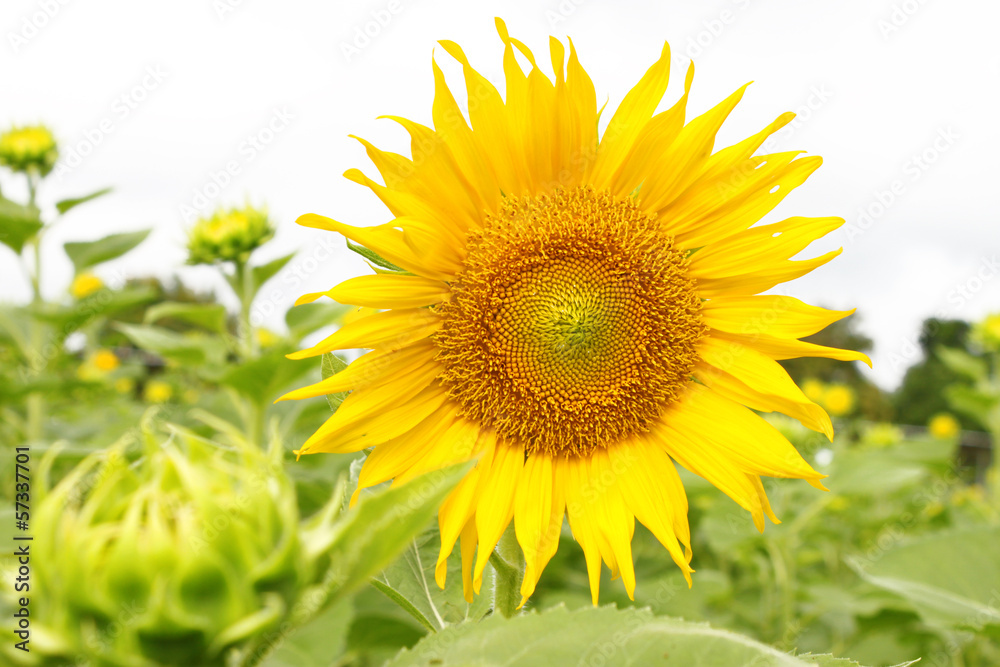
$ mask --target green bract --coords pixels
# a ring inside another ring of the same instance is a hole
[[[15,171],[24,172],[34,171],[43,177],[49,173],[58,159],[58,151],[56,142],[50,130],[41,124],[34,126],[14,127],[0,135],[0,163]]]
[[[248,205],[242,208],[220,209],[207,218],[198,219],[190,233],[188,247],[190,264],[209,264],[219,261],[245,262],[250,253],[273,236],[274,229],[269,220],[266,211],[256,209]]]
[[[247,445],[227,448],[177,430],[167,442],[161,444],[147,434],[143,456],[132,463],[120,446],[86,459],[40,500],[34,518],[31,653],[12,652],[15,660],[38,665],[224,665],[236,654],[269,650],[259,644],[263,638],[275,636],[310,596],[302,594],[328,570],[324,556],[330,543],[330,529],[343,498],[339,496],[307,526],[300,523],[294,485],[282,468],[280,445],[265,453]]]

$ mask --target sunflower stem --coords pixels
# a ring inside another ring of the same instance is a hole
[[[525,563],[521,549],[517,541],[512,522],[501,537],[490,557],[490,562],[493,566],[495,571],[494,602],[493,607],[494,613],[500,612],[506,619],[517,615],[521,602],[520,588],[525,568]]]

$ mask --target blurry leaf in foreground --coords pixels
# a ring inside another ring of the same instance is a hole
[[[72,262],[76,273],[96,265],[118,258],[133,249],[145,240],[151,230],[140,230],[142,231],[112,234],[98,240],[83,242],[69,242],[64,244],[64,249]]]
[[[323,645],[327,640],[322,628],[329,623],[329,632],[341,632],[343,617],[328,618],[325,609],[367,583],[369,579],[392,562],[411,540],[429,524],[442,500],[466,473],[471,462],[424,474],[405,485],[366,495],[355,508],[343,513],[334,525],[322,520],[322,512],[314,529],[303,533],[303,542],[307,554],[327,554],[330,567],[323,584],[304,598],[312,603],[293,612],[292,629],[283,635],[281,644],[275,644],[276,652],[264,661],[264,665],[326,665],[330,662],[288,662],[303,656],[325,656]]]
[[[464,600],[461,565],[461,560],[456,553],[448,562],[449,568],[446,587],[442,590],[436,583],[434,574],[440,547],[440,541],[437,527],[432,527],[413,539],[400,558],[372,579],[372,585],[402,607],[428,630],[437,631],[448,625],[468,620],[478,621],[490,611],[491,601],[489,596],[477,596],[471,604]],[[488,565],[484,574],[484,586],[492,589],[494,573],[492,566]]]
[[[891,547],[871,562],[862,562],[856,559],[849,563],[861,576],[873,584],[898,594],[907,599],[929,624],[953,628],[979,630],[986,626],[1000,626],[1000,527],[983,527],[934,533]]]
[[[138,347],[170,360],[194,366],[212,365],[219,366],[223,363],[226,351],[224,342],[220,339],[206,335],[180,334],[159,327],[144,325],[134,325],[121,323],[116,326]],[[198,368],[203,371],[208,369]]]
[[[60,214],[64,214],[79,205],[95,199],[111,192],[112,188],[104,188],[102,189],[81,197],[64,199],[56,203],[56,208]]]
[[[289,329],[291,337],[296,341],[310,333],[326,326],[339,324],[340,318],[352,308],[343,304],[314,302],[296,306],[288,310],[285,316],[285,322]]]
[[[168,301],[154,305],[147,310],[144,317],[144,324],[150,324],[165,318],[172,318],[221,334],[226,332],[226,321],[227,315],[225,307],[221,304],[213,303],[193,303]]]
[[[799,667],[821,665],[828,667],[853,667],[857,662],[832,660],[825,656],[793,656],[739,634],[673,618],[654,616],[649,610],[617,609],[609,606],[569,612],[563,606],[506,619],[496,614],[480,623],[454,626],[426,637],[410,650],[405,650],[389,663],[389,667],[437,665],[498,665],[541,666],[575,664],[640,665],[674,664],[685,667]]]
[[[0,242],[11,248],[14,252],[20,254],[25,243],[35,235],[43,226],[37,209],[15,203],[0,196]]]
[[[263,405],[274,400],[283,389],[306,373],[313,369],[304,364],[299,364],[286,358],[287,349],[276,349],[256,358],[231,367],[220,379],[221,384],[232,387],[241,394],[256,404]]]

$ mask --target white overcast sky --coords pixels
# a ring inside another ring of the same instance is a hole
[[[337,242],[332,258],[316,263],[311,254],[324,234],[292,224],[299,213],[316,212],[359,225],[385,222],[388,215],[372,194],[340,176],[353,165],[372,173],[362,149],[348,134],[366,137],[385,149],[406,153],[409,141],[392,122],[375,120],[381,114],[404,115],[429,125],[432,94],[431,56],[437,39],[457,40],[486,77],[500,83],[502,47],[492,24],[497,15],[547,63],[547,35],[571,36],[599,92],[613,107],[658,55],[664,39],[674,47],[674,75],[664,106],[675,100],[689,58],[698,67],[688,109],[693,117],[748,81],[756,81],[719,136],[719,146],[737,141],[787,110],[800,111],[800,120],[768,147],[823,155],[824,166],[768,217],[841,215],[858,228],[859,210],[872,206],[875,214],[861,235],[840,230],[810,247],[810,255],[843,246],[844,255],[781,291],[831,308],[859,307],[862,330],[876,340],[874,380],[891,388],[914,357],[907,355],[921,319],[933,314],[973,319],[1000,309],[1000,231],[996,199],[1000,57],[996,37],[1000,6],[995,0],[711,0],[707,2],[572,0],[542,2],[246,0],[178,0],[154,3],[125,0],[2,0],[0,7],[0,127],[43,120],[56,130],[66,161],[78,145],[88,154],[43,187],[43,204],[111,185],[115,193],[74,211],[47,237],[45,292],[54,298],[65,292],[71,269],[60,248],[65,241],[95,239],[112,232],[153,227],[155,233],[137,251],[98,270],[105,277],[154,275],[224,292],[223,284],[206,267],[184,267],[184,208],[208,191],[211,205],[267,202],[280,230],[261,260],[299,249],[299,278],[289,272],[264,291],[259,313],[283,312],[300,292],[324,289],[364,267]],[[24,301],[29,289],[10,251],[0,247],[0,301]],[[211,178],[233,162],[240,172],[217,194]],[[460,72],[440,48],[436,50],[460,97]],[[21,196],[20,183],[5,177],[4,194]],[[260,151],[247,141],[259,135]],[[367,28],[375,37],[357,38]]]

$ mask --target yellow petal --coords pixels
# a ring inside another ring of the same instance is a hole
[[[767,290],[779,284],[793,280],[808,273],[830,261],[841,253],[842,248],[809,260],[779,262],[765,269],[754,270],[747,273],[717,278],[697,278],[697,291],[702,298],[712,299],[727,296],[754,295]]]
[[[493,549],[513,517],[513,507],[514,495],[524,462],[524,452],[523,445],[497,442],[495,452],[495,459],[485,478],[476,515],[477,537],[479,545],[473,580],[475,591],[479,592],[482,582],[482,573]]]
[[[465,601],[471,604],[473,601],[474,590],[472,576],[472,569],[477,546],[477,532],[475,516],[472,516],[466,524],[461,534],[461,552],[463,583],[463,593]]]
[[[468,191],[474,195],[478,210],[495,211],[501,194],[488,156],[481,149],[448,87],[444,75],[436,61],[432,61],[435,84],[435,92],[432,109],[435,133],[441,137],[451,150],[460,171],[473,187]]]
[[[425,390],[414,399],[401,406],[385,412],[380,419],[358,422],[338,430],[335,423],[331,428],[332,417],[306,441],[302,449],[297,451],[297,455],[310,454],[322,452],[333,453],[355,452],[368,447],[383,443],[408,431],[432,414],[446,402],[448,395],[447,389],[435,384]]]
[[[601,558],[598,534],[596,524],[594,495],[590,490],[588,460],[577,457],[560,457],[553,462],[565,470],[566,490],[566,505],[567,515],[573,535],[582,548],[586,560],[593,605],[597,606],[599,597]]]
[[[422,458],[433,447],[435,442],[449,430],[458,418],[458,404],[446,403],[428,417],[417,424],[411,429],[385,442],[378,444],[366,458],[359,475],[358,486],[351,499],[351,506],[355,503],[361,491],[372,486],[383,483],[403,474],[418,464]]]
[[[734,296],[718,297],[703,303],[703,317],[707,326],[720,331],[745,335],[761,334],[783,338],[800,338],[814,334],[835,322],[854,313],[856,310],[836,311],[810,305],[792,297],[775,295],[759,295],[755,296]]]
[[[436,583],[443,589],[445,585],[447,570],[447,559],[463,529],[473,517],[478,500],[478,494],[483,484],[484,472],[491,467],[494,455],[496,440],[495,433],[490,430],[484,430],[480,433],[479,450],[479,459],[476,465],[444,500],[438,512],[439,530],[441,545],[435,572]],[[469,568],[471,574],[471,562]]]
[[[423,340],[402,349],[383,351],[372,351],[360,357],[343,370],[317,383],[287,393],[275,401],[297,400],[364,388],[380,381],[388,375],[405,375],[432,362],[439,351],[431,340]]]
[[[665,43],[662,49],[660,58],[651,66],[640,80],[629,92],[618,107],[600,141],[595,162],[588,180],[596,189],[603,189],[608,187],[613,177],[646,124],[650,120],[668,85],[670,66],[670,46]]]
[[[360,276],[346,280],[323,294],[340,303],[383,309],[396,309],[415,308],[442,302],[450,298],[450,289],[446,284],[440,281],[417,276],[384,274]]]
[[[436,256],[418,256],[410,245],[406,243],[404,231],[398,227],[398,222],[365,228],[353,227],[325,217],[314,214],[305,214],[296,220],[299,225],[336,232],[375,252],[393,264],[425,278],[442,281],[451,279],[459,267],[445,262],[436,261]]]
[[[528,456],[515,494],[514,523],[516,535],[526,560],[526,568],[521,588],[522,599],[521,606],[532,595],[542,570],[557,551],[565,508],[565,499],[561,480],[556,478],[558,466],[554,466],[551,455],[538,453]]]
[[[720,240],[713,240],[691,256],[691,271],[697,276],[703,278],[716,278],[744,274],[749,266],[760,268],[770,266],[793,257],[815,240],[842,225],[845,220],[836,217],[818,218],[793,217],[774,224],[754,227]]]
[[[613,469],[607,449],[599,448],[591,456],[593,486],[600,500],[597,504],[597,525],[604,539],[602,543],[606,545],[614,559],[608,558],[609,553],[604,553],[605,559],[613,569],[613,575],[616,568],[622,579],[629,597],[634,600],[634,591],[636,582],[632,557],[631,542],[634,531],[634,516],[627,506],[622,493],[622,480]]]
[[[692,570],[689,565],[690,541],[690,531],[687,520],[687,500],[681,481],[670,458],[662,449],[647,442],[642,438],[637,438],[608,448],[612,472],[618,476],[620,489],[627,507],[643,525],[647,527],[667,550],[684,575],[690,586]],[[682,551],[681,542],[686,547]]]
[[[696,367],[696,377],[719,394],[755,410],[764,412],[779,411],[798,420],[807,427],[822,433],[832,440],[833,428],[829,417],[822,408],[806,397],[783,368],[773,360],[758,351],[735,342],[708,337],[699,344],[699,354],[706,364]]]
[[[691,383],[684,397],[663,415],[663,421],[675,430],[716,450],[720,456],[729,459],[746,472],[760,475],[818,480],[825,477],[810,466],[780,432],[750,410],[717,394],[704,386]]]
[[[693,434],[676,430],[666,425],[660,425],[649,432],[649,438],[664,448],[671,458],[693,473],[702,477],[731,498],[741,507],[750,512],[758,529],[763,531],[764,521],[764,512],[759,498],[746,473],[731,460]]]
[[[667,206],[697,179],[712,150],[717,133],[723,123],[741,99],[748,84],[746,84],[709,111],[695,118],[682,128],[676,139],[670,146],[650,167],[650,175],[642,186],[641,194],[644,207],[650,210],[660,210]]]
[[[863,352],[828,347],[802,341],[757,334],[750,335],[732,334],[720,332],[715,337],[740,343],[757,350],[774,360],[781,360],[802,357],[822,357],[845,361],[862,361],[871,367],[871,360]]]
[[[404,405],[420,393],[439,377],[442,369],[440,362],[431,360],[406,373],[395,375],[380,384],[352,391],[343,401],[333,416],[327,423],[327,429],[342,429],[359,421],[377,419],[391,408]]]
[[[736,173],[730,185],[711,184],[709,192],[701,192],[701,199],[696,199],[697,193],[692,193],[691,199],[683,198],[674,203],[679,209],[672,211],[670,207],[660,210],[661,217],[669,221],[679,247],[688,248],[699,248],[749,228],[781,202],[790,192],[803,183],[822,163],[822,158],[811,156],[794,159],[800,152],[796,151],[752,158],[750,162],[758,167],[748,175]]]
[[[330,336],[310,348],[286,355],[290,359],[301,359],[320,355],[331,351],[361,348],[373,348],[379,350],[392,350],[402,348],[431,335],[441,327],[441,319],[433,310],[424,308],[392,310],[368,316],[344,325]]]

